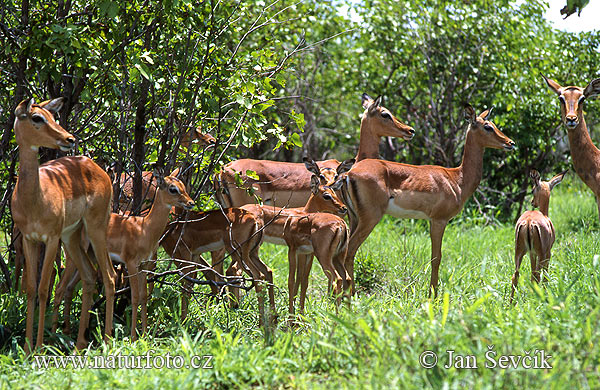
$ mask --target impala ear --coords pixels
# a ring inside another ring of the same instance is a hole
[[[480,117],[485,120],[488,118],[492,111],[494,107],[490,107],[490,108],[482,112],[479,116]]]
[[[303,156],[303,161],[307,170],[315,175],[320,176],[321,174],[320,170],[316,163],[311,159],[305,156],[304,158]]]
[[[19,104],[15,110],[15,116],[20,119],[23,119],[27,117],[31,111],[32,105],[35,104],[35,100],[32,98],[29,100],[24,100]]]
[[[530,172],[530,177],[533,181],[535,186],[538,186],[540,182],[540,175],[538,171],[534,169],[531,169]]]
[[[588,98],[594,97],[600,94],[600,78],[599,78],[592,80],[587,86],[583,92],[585,97]]]
[[[555,186],[561,182],[568,171],[569,170],[565,170],[565,171],[553,177],[549,182],[549,187],[551,191],[554,187]]]
[[[376,110],[381,104],[383,99],[381,95],[375,99],[375,101],[368,107],[368,111],[370,115],[371,115],[376,112]]]
[[[311,178],[311,190],[312,194],[316,195],[319,191],[320,181],[319,177],[316,175],[312,175]]]
[[[363,92],[362,99],[362,105],[364,109],[368,109],[369,107],[373,102],[373,100],[368,94],[364,93]]]
[[[464,108],[464,116],[466,121],[471,124],[476,122],[476,115],[475,111],[471,105],[469,104],[467,104]]]
[[[41,107],[49,111],[54,114],[58,114],[58,113],[64,104],[64,103],[66,99],[64,97],[60,97],[55,99],[50,100],[40,103],[40,107]]]
[[[542,74],[541,74],[549,88],[553,91],[558,95],[560,96],[562,93],[562,87],[555,81],[551,79],[549,79]]]
[[[355,162],[355,159],[354,158],[346,160],[339,165],[336,170],[336,173],[338,176],[349,171],[351,169]]]

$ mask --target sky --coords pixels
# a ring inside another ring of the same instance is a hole
[[[545,14],[546,19],[552,23],[554,28],[566,31],[573,32],[591,31],[600,29],[600,0],[591,0],[583,9],[579,18],[576,13],[563,20],[563,15],[560,14],[560,10],[566,5],[566,0],[548,0],[550,7]]]

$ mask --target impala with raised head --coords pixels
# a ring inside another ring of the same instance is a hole
[[[447,223],[462,210],[465,203],[479,185],[482,175],[484,148],[512,150],[515,144],[498,129],[488,118],[491,110],[486,110],[477,116],[472,106],[467,106],[464,111],[468,126],[462,161],[460,167],[452,168],[430,165],[419,166],[372,159],[363,160],[355,164],[346,177],[342,191],[345,203],[348,207],[351,233],[346,264],[352,277],[354,260],[357,250],[384,215],[388,214],[400,218],[426,219],[430,221],[430,235],[432,244],[430,294],[432,288],[437,294],[438,278],[438,271],[441,260],[442,239]]]
[[[314,161],[304,158],[305,167],[311,174],[311,194],[305,206],[300,208],[283,209],[275,206],[250,204],[240,207],[260,217],[265,227],[263,237],[266,242],[288,246],[289,272],[288,279],[290,316],[294,314],[294,302],[300,285],[300,312],[303,313],[313,254],[316,256],[328,280],[328,286],[335,296],[339,305],[342,292],[349,291],[351,281],[345,267],[348,239],[348,229],[344,220],[338,216],[347,214],[347,209],[335,193],[342,185],[341,176],[349,170],[354,163],[354,159],[345,161],[337,167],[336,171],[328,169],[319,169]]]
[[[145,271],[149,267],[169,219],[170,212],[173,207],[181,207],[187,210],[191,210],[195,203],[188,195],[182,182],[173,176],[164,177],[154,174],[158,188],[150,211],[144,216],[127,216],[120,214],[112,213],[108,227],[108,250],[112,262],[126,264],[131,293],[131,302],[132,310],[131,325],[131,340],[137,340],[136,328],[138,315],[138,307],[141,306],[142,335],[147,329],[147,275]],[[56,330],[58,307],[66,293],[65,312],[65,321],[67,321],[70,310],[70,299],[79,275],[67,265],[57,289],[54,304],[53,330]]]
[[[583,113],[583,102],[587,99],[595,97],[600,93],[600,78],[594,79],[584,88],[576,86],[571,86],[563,87],[553,80],[549,79],[542,75],[549,88],[558,95],[560,104],[562,121],[567,129],[573,165],[576,173],[581,179],[593,192],[595,195],[600,217],[600,151],[593,143],[590,137]]]
[[[215,184],[220,203],[228,207],[238,207],[245,204],[256,203],[255,199],[247,193],[246,188],[253,187],[263,203],[281,207],[304,207],[311,193],[311,173],[307,171],[302,163],[293,163],[264,160],[241,159],[229,163],[223,168],[222,173],[215,177]],[[387,109],[381,105],[382,98],[372,99],[366,94],[362,95],[362,104],[365,110],[362,116],[360,130],[360,141],[356,161],[368,158],[379,158],[379,142],[382,137],[396,137],[408,140],[412,139],[415,132],[411,127],[402,123]],[[317,162],[318,168],[329,168],[336,169],[340,163],[337,159]],[[244,182],[243,188],[236,188],[236,175],[240,175]],[[258,181],[245,176],[248,170],[256,172]]]
[[[14,222],[23,234],[23,249],[25,257],[27,304],[26,342],[25,349],[30,352],[33,345],[33,326],[37,294],[39,305],[39,315],[36,348],[43,343],[45,313],[53,264],[61,239],[67,252],[82,276],[83,283],[82,310],[76,348],[84,348],[87,344],[85,334],[88,324],[96,277],[93,263],[81,249],[82,232],[90,241],[103,278],[106,300],[105,335],[109,336],[112,331],[115,273],[109,258],[106,243],[106,232],[109,219],[112,188],[108,174],[86,156],[64,157],[51,161],[40,166],[38,160],[38,151],[41,146],[66,151],[74,146],[75,138],[58,124],[54,117],[63,105],[63,99],[59,98],[38,104],[32,100],[22,102],[16,107],[14,129],[19,150],[19,176],[12,196],[11,209]],[[45,249],[39,287],[37,281],[40,245],[44,245]]]
[[[512,280],[512,284],[510,300],[513,301],[514,294],[518,281],[520,268],[522,259],[526,253],[529,253],[531,264],[532,282],[539,283],[541,272],[547,273],[551,254],[551,249],[555,240],[555,229],[548,215],[549,203],[551,190],[562,181],[567,171],[560,173],[547,182],[540,180],[540,175],[538,171],[532,169],[530,176],[534,183],[532,205],[540,210],[525,211],[518,220],[515,229],[515,270]]]

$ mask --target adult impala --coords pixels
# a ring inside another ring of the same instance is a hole
[[[551,249],[555,240],[555,229],[548,215],[549,203],[551,190],[562,181],[567,171],[557,175],[547,182],[540,180],[540,175],[538,171],[532,170],[530,175],[534,183],[532,205],[540,210],[533,210],[524,212],[516,223],[515,230],[515,272],[512,278],[512,285],[510,299],[512,303],[514,294],[518,282],[520,265],[524,255],[529,252],[531,262],[532,282],[540,283],[540,274],[542,271],[547,272],[551,254]]]
[[[556,81],[549,79],[542,75],[549,88],[557,94],[559,98],[561,110],[561,118],[568,132],[568,136],[573,164],[575,171],[584,183],[592,190],[595,195],[600,217],[600,151],[593,143],[590,137],[583,113],[583,103],[585,99],[597,96],[600,92],[600,78],[594,79],[584,88],[573,86],[562,87]]]
[[[255,203],[255,199],[248,194],[245,188],[239,188],[235,186],[237,173],[245,180],[245,186],[252,186],[258,189],[257,193],[262,199],[263,203],[281,207],[304,207],[311,193],[310,181],[311,173],[307,171],[302,163],[293,163],[264,160],[240,159],[229,163],[224,167],[222,173],[215,178],[215,184],[220,201],[226,207],[238,207],[245,204]],[[356,161],[369,158],[379,158],[379,139],[386,136],[402,138],[409,141],[414,135],[414,130],[394,117],[389,110],[381,106],[382,98],[372,99],[366,94],[362,95],[362,104],[365,110],[362,116],[360,130],[360,141]],[[337,159],[317,162],[319,168],[330,168],[335,169],[340,163]],[[244,177],[248,170],[254,171],[260,177],[258,181]]]
[[[487,119],[491,110],[486,110],[478,116],[470,105],[465,110],[465,117],[469,123],[461,165],[456,168],[445,168],[440,166],[426,165],[418,166],[380,160],[370,159],[360,161],[348,172],[342,191],[345,203],[348,207],[351,227],[351,233],[346,264],[353,279],[353,262],[357,250],[384,215],[388,214],[400,218],[426,219],[430,221],[430,234],[432,246],[430,287],[437,292],[438,280],[438,271],[441,260],[442,237],[447,223],[461,211],[466,201],[474,192],[482,178],[483,156],[485,148],[512,150],[515,144]]]
[[[30,352],[33,342],[33,325],[36,300],[36,292],[39,303],[39,315],[36,348],[43,342],[45,312],[51,273],[60,240],[79,271],[83,281],[82,311],[76,348],[86,347],[85,332],[88,325],[93,292],[95,288],[96,272],[89,258],[81,250],[82,230],[89,239],[102,274],[106,298],[105,334],[109,336],[112,331],[115,273],[109,258],[106,243],[106,232],[109,218],[112,187],[108,174],[87,157],[62,157],[39,166],[38,151],[41,146],[66,151],[73,147],[75,138],[55,121],[54,116],[62,107],[63,99],[59,98],[38,104],[33,99],[21,102],[16,109],[14,128],[19,150],[19,176],[12,197],[11,209],[14,222],[23,234],[23,247],[25,258],[27,302],[26,342],[25,349]],[[38,259],[41,244],[46,245],[39,287],[37,287]]]

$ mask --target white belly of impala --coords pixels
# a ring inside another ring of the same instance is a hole
[[[112,262],[114,263],[118,263],[125,264],[124,260],[121,258],[119,254],[113,252],[109,252],[109,256]]]
[[[430,219],[424,212],[417,210],[404,209],[396,204],[394,197],[388,201],[388,206],[385,213],[392,216],[399,218],[422,219]]]
[[[287,245],[284,239],[280,237],[276,236],[272,236],[264,235],[263,237],[263,241],[269,243],[277,245],[283,245],[283,246]]]
[[[225,241],[221,240],[220,241],[211,243],[206,245],[195,248],[196,249],[192,252],[195,254],[200,254],[202,253],[214,251],[222,249],[224,246],[224,242]]]

